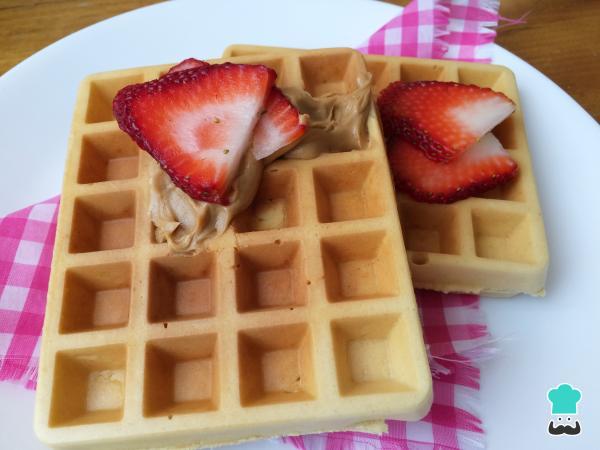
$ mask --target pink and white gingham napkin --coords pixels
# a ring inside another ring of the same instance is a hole
[[[499,0],[414,0],[403,9],[401,13],[383,26],[357,49],[364,53],[397,56],[404,56],[443,59],[455,59],[467,61],[490,63],[499,15],[498,16]]]
[[[8,380],[20,382],[29,389],[34,389],[36,384],[40,344],[55,234],[59,200],[59,196],[23,209],[0,219],[0,381]]]
[[[485,323],[479,311],[479,297],[463,295],[444,295],[426,291],[416,291],[434,382],[434,402],[430,412],[422,421],[410,423],[388,420],[388,432],[381,436],[356,432],[339,432],[284,438],[289,443],[303,450],[479,449],[484,447],[482,424],[475,410],[479,388],[479,370],[477,362],[492,352]],[[18,211],[0,219],[0,381],[17,382],[32,390],[36,385],[39,349],[56,226],[59,196]],[[490,62],[498,16],[498,0],[414,0],[397,16],[372,35],[359,49],[365,53],[434,58],[448,58],[482,62]]]

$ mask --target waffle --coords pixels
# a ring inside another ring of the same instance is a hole
[[[111,100],[121,86],[158,78],[169,66],[157,66],[92,75],[82,82],[75,110],[67,160],[43,336],[35,421],[36,432],[42,441],[55,448],[126,448],[204,446],[271,436],[343,429],[388,418],[415,420],[425,415],[431,404],[431,379],[380,128],[374,104],[370,104],[368,121],[369,141],[363,148],[304,161],[280,160],[266,167],[256,200],[221,236],[208,241],[197,255],[171,255],[167,244],[156,243],[149,215],[150,174],[155,162],[120,131],[111,113]],[[313,93],[352,91],[358,75],[367,76],[363,56],[347,48],[301,52],[285,51],[276,55],[224,58],[231,62],[264,64],[277,70],[279,87],[300,86]]]
[[[390,83],[397,80],[410,81],[430,80],[451,81],[487,87],[505,94],[515,102],[517,111],[492,131],[517,162],[520,171],[516,180],[483,194],[448,205],[430,204],[415,201],[405,194],[397,194],[397,202],[414,287],[444,292],[465,292],[500,297],[508,297],[523,293],[538,296],[544,295],[544,290],[549,258],[542,214],[538,198],[516,81],[513,73],[505,66],[438,60],[383,56],[365,55],[367,67],[373,76],[373,88],[376,95]],[[289,50],[247,45],[233,45],[224,50],[224,57],[280,52]]]

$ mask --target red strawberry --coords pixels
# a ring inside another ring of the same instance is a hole
[[[281,148],[286,147],[301,137],[306,130],[306,126],[298,111],[278,88],[273,87],[271,92],[267,100],[266,110],[256,126],[253,145],[253,154],[258,161],[271,155]],[[170,68],[169,73],[200,67],[207,67],[209,63],[193,58],[189,58]]]
[[[429,81],[409,82],[392,82],[379,96],[378,103],[385,134],[388,139],[399,135],[421,149],[431,160],[446,162],[458,157],[515,110],[515,104],[502,93],[495,92],[490,89],[450,82]]]
[[[251,141],[254,129],[262,113],[276,76],[273,70],[261,65],[242,65],[226,63],[175,72],[149,82],[128,86],[119,91],[113,101],[113,111],[121,129],[129,134],[139,146],[150,153],[170,176],[175,184],[194,199],[227,205],[229,201],[227,192],[231,182],[237,173],[240,162]]]
[[[263,114],[256,127],[252,149],[254,156],[258,160],[268,157],[280,149],[287,146],[301,137],[306,132],[306,126],[298,111],[278,88],[273,87],[267,101],[265,114]]]
[[[194,58],[187,58],[176,65],[170,68],[167,74],[173,73],[194,68],[198,68],[205,67],[209,66],[210,64],[204,61],[198,60]]]
[[[434,203],[450,203],[491,189],[510,180],[517,174],[518,168],[516,163],[493,135],[488,133],[459,158],[446,164],[437,163],[427,158],[424,153],[403,139],[395,138],[388,147],[388,156],[392,172],[397,186],[402,190],[406,191],[416,200]]]

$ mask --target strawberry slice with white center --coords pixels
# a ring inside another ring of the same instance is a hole
[[[515,104],[502,93],[495,92],[490,89],[450,82],[424,81],[406,83],[401,81],[390,84],[379,96],[378,103],[385,134],[388,140],[399,135],[421,149],[429,158],[435,161],[447,162],[459,157],[482,137],[514,112]]]
[[[423,152],[416,148],[410,143],[400,138],[394,139],[390,144],[388,150],[388,158],[395,182],[398,188],[409,193],[415,200],[436,203],[450,203],[471,196],[479,194],[507,182],[515,177],[518,171],[517,164],[493,134],[488,133],[465,153],[457,159],[445,164],[435,162],[426,157]]]
[[[128,86],[119,91],[113,101],[113,111],[121,129],[129,134],[139,145],[157,160],[176,185],[194,199],[225,205],[229,203],[228,190],[232,181],[237,175],[240,162],[245,152],[250,146],[254,129],[262,113],[276,76],[272,69],[259,65],[246,65],[225,63],[178,71],[149,82]]]
[[[209,63],[193,58],[187,58],[176,65],[170,68],[167,74],[169,74],[185,70],[196,68],[206,67],[210,65]]]
[[[274,85],[267,100],[264,114],[260,119],[255,129],[252,149],[255,159],[260,160],[271,156],[270,160],[274,159],[281,154],[273,155],[279,150],[285,150],[306,132],[306,120],[291,103],[288,98]],[[172,73],[193,68],[205,67],[211,64],[194,58],[188,58],[169,69],[168,73]]]
[[[299,139],[306,131],[305,119],[282,92],[278,88],[273,87],[267,101],[266,110],[256,126],[252,148],[254,156],[258,160],[268,157]]]

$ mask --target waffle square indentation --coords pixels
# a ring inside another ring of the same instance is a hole
[[[314,399],[316,395],[311,336],[309,328],[305,323],[279,326],[241,331],[238,336],[238,343],[240,378],[240,393],[242,406],[251,406],[310,400]]]
[[[170,256],[154,259],[150,262],[149,281],[149,308],[148,313],[149,321],[153,323],[206,318],[215,315],[215,298],[217,286],[215,256],[211,253],[202,253],[194,256]]]
[[[401,222],[405,244],[408,251],[450,254],[460,255],[460,240],[461,232],[457,218],[457,210],[450,206],[413,203],[400,203]]]
[[[125,326],[128,322],[131,291],[131,264],[127,262],[73,268],[66,271],[62,310],[59,328],[60,333],[71,333],[116,328]]]
[[[144,416],[171,416],[177,414],[182,414],[209,411],[218,409],[219,396],[218,369],[216,343],[216,334],[208,334],[195,336],[154,340],[147,343],[144,382]]]
[[[112,109],[112,102],[117,92],[122,88],[128,85],[143,82],[143,74],[126,76],[94,80],[90,82],[88,103],[86,113],[86,123],[92,123],[104,122],[114,120]]]
[[[459,67],[458,72],[459,78],[458,82],[463,84],[474,85],[484,88],[488,88],[495,89],[495,85],[503,74],[495,67],[484,68],[480,66],[474,66],[472,67],[466,66],[464,67]]]
[[[295,170],[274,168],[267,168],[264,172],[257,194],[251,206],[237,217],[233,222],[235,230],[240,233],[245,232],[279,229],[296,226],[300,223],[297,174]]]
[[[383,216],[385,212],[385,197],[381,190],[381,174],[373,161],[364,161],[360,162],[320,167],[314,169],[314,181],[318,220],[323,223],[363,219]]]
[[[128,179],[138,177],[139,150],[135,143],[123,132],[116,130],[89,134],[82,137],[81,158],[78,173],[77,182],[83,184]]]
[[[54,382],[49,420],[49,426],[54,427],[118,421],[122,419],[125,389],[126,355],[127,351],[125,345],[111,345],[102,347],[57,352],[54,369]]]
[[[125,191],[112,193],[83,196],[75,199],[71,228],[70,245],[69,249],[71,253],[78,253],[126,248],[132,246],[134,241],[135,221],[135,191]]]
[[[341,52],[337,54],[319,55],[309,55],[300,57],[300,63],[302,76],[305,90],[315,97],[331,93],[342,94],[348,93],[356,89],[357,85],[358,66],[355,62],[357,55],[346,52]]]
[[[537,256],[532,248],[533,242],[531,231],[530,217],[524,214],[481,209],[473,209],[472,214],[476,253],[478,257],[531,264],[536,262]]]
[[[336,364],[339,391],[341,395],[359,395],[406,391],[412,389],[417,383],[416,372],[411,354],[411,346],[407,339],[408,334],[403,321],[398,315],[384,315],[380,316],[352,318],[335,320],[331,326]]]
[[[323,238],[321,244],[327,298],[331,302],[370,299],[398,295],[398,281],[399,277],[396,271],[396,266],[393,254],[394,249],[389,243],[385,231],[369,232]]]
[[[372,76],[372,82],[373,92],[378,93],[389,85],[392,80],[390,71],[391,71],[390,64],[383,61],[376,61],[372,60],[367,62],[366,61],[368,73],[369,71]]]
[[[284,242],[277,244],[267,244],[238,249],[236,253],[236,269],[235,273],[237,306],[238,312],[247,312],[261,310],[282,308],[305,305],[307,301],[307,282],[304,270],[301,245],[297,242]]]
[[[401,74],[400,79],[404,82],[410,82],[430,80],[439,80],[444,70],[444,65],[433,65],[430,63],[414,63],[406,62],[401,64],[400,70]]]

